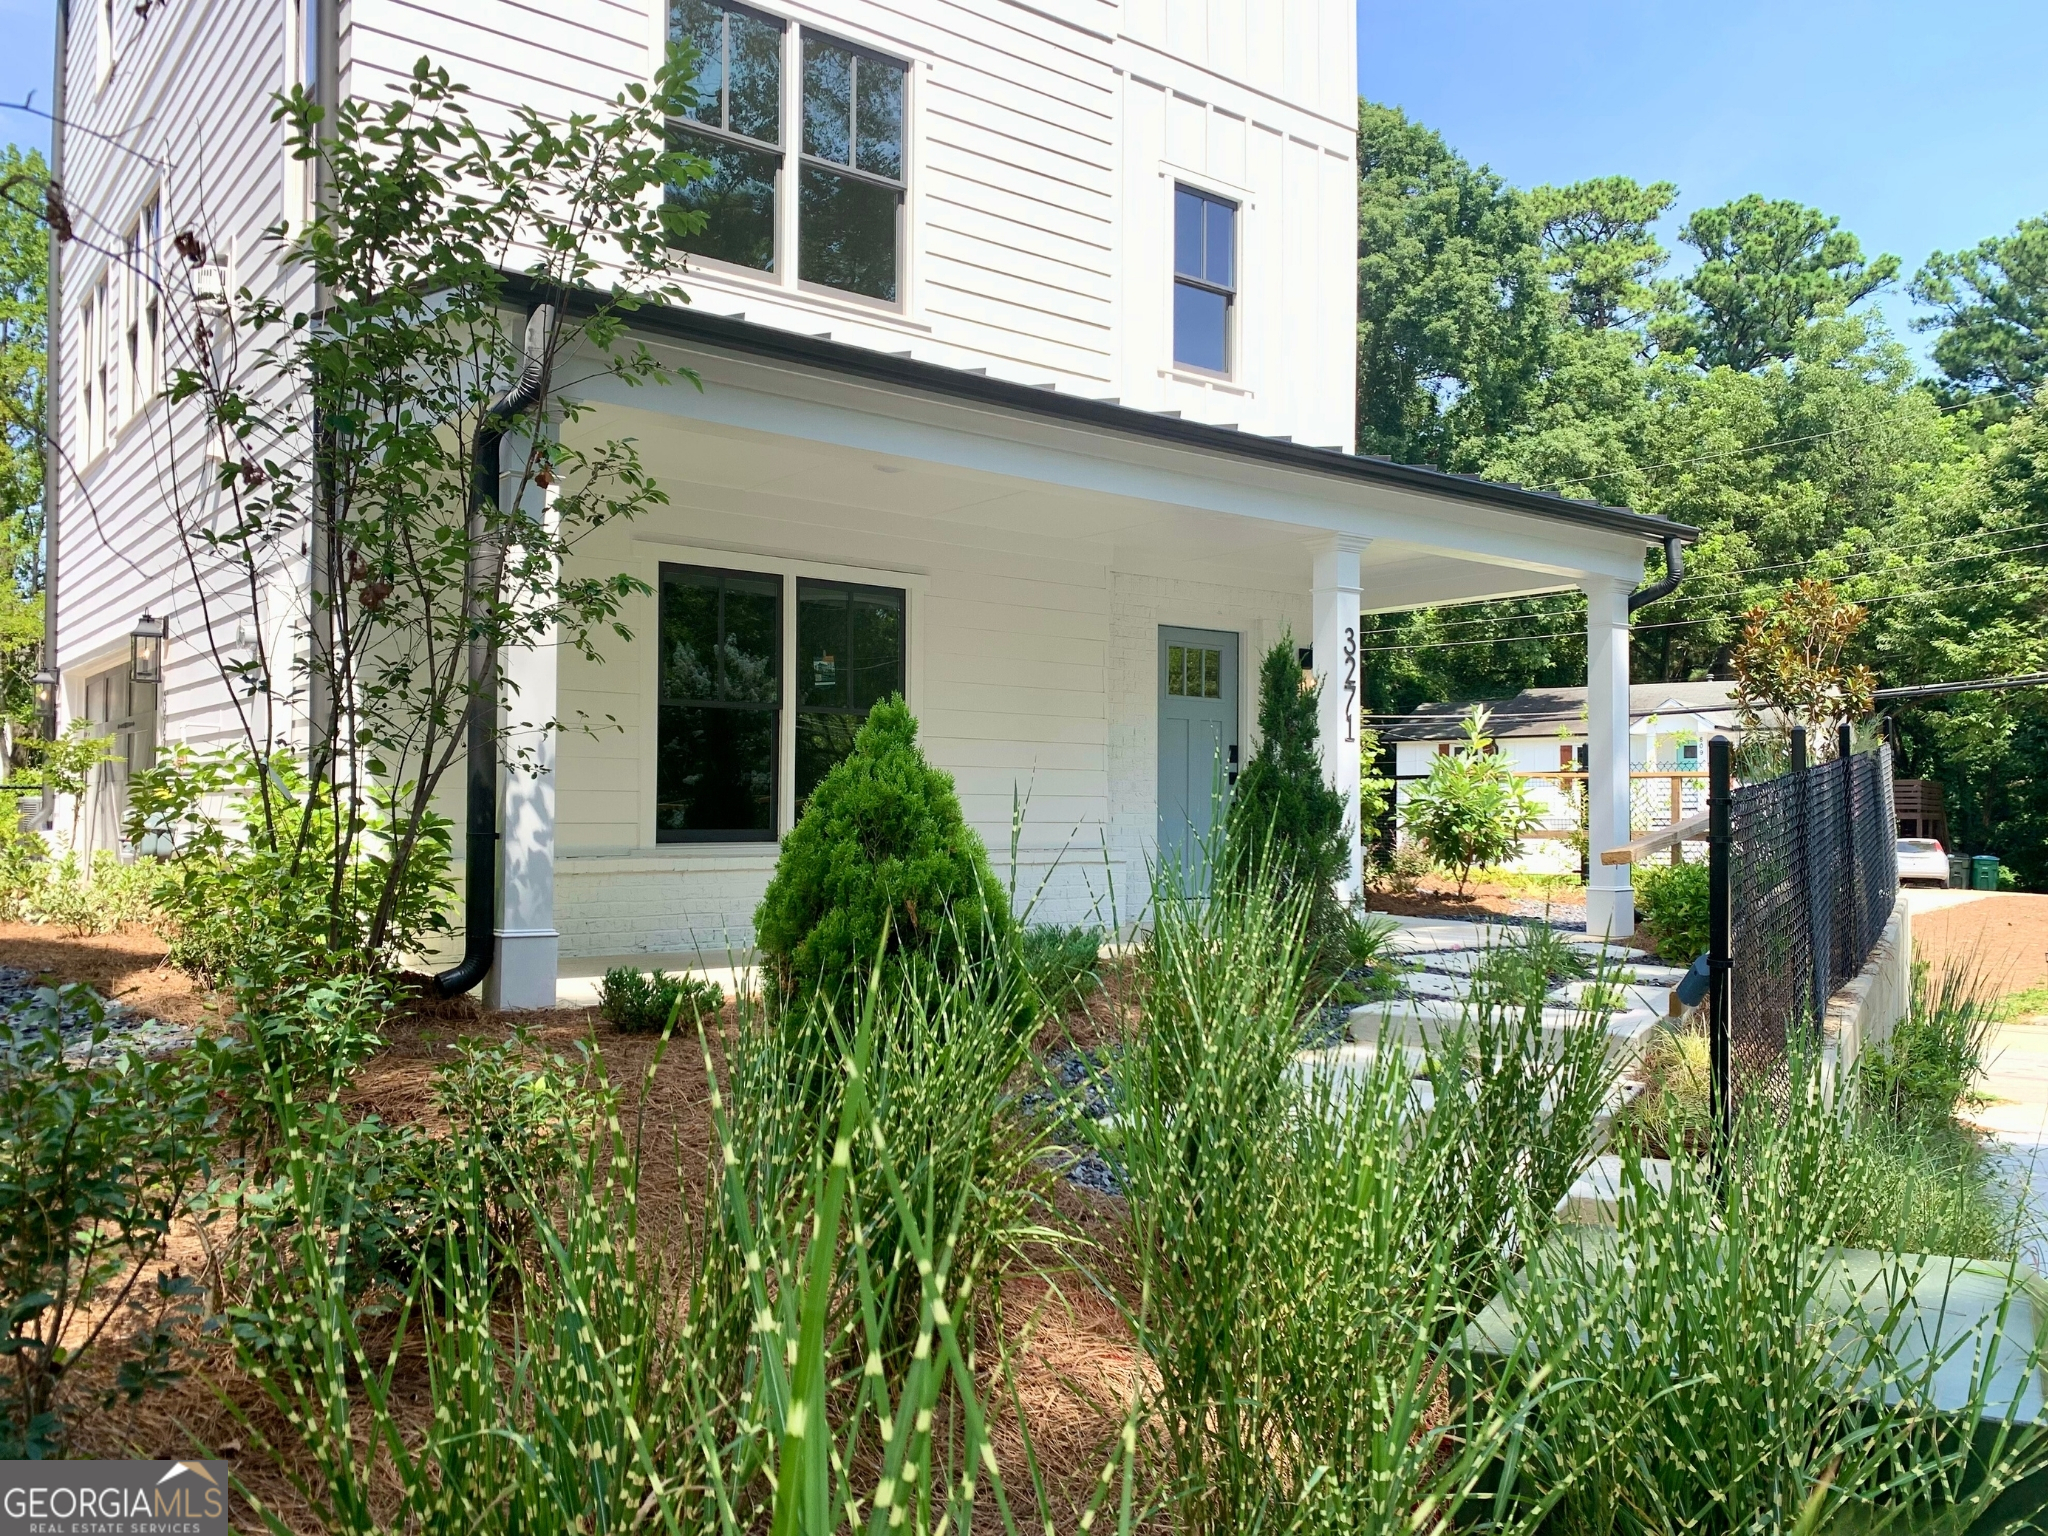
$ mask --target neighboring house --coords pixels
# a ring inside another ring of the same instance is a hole
[[[307,209],[306,166],[286,156],[270,93],[303,79],[324,95],[379,96],[428,53],[493,102],[595,111],[625,80],[649,77],[672,30],[744,59],[676,131],[716,163],[722,210],[691,260],[692,307],[639,313],[638,335],[704,387],[589,389],[583,436],[632,435],[672,504],[633,525],[608,525],[576,554],[583,572],[633,572],[653,589],[598,661],[548,649],[507,660],[531,719],[616,718],[622,731],[534,742],[546,773],[506,775],[496,1001],[552,1003],[560,975],[590,975],[618,957],[673,964],[749,950],[751,916],[797,806],[874,699],[901,689],[1002,867],[1015,794],[1030,794],[1019,887],[1054,871],[1040,917],[1079,920],[1100,909],[1110,878],[1128,921],[1154,861],[1203,833],[1214,783],[1251,750],[1257,657],[1285,635],[1314,650],[1331,779],[1355,804],[1359,612],[1575,588],[1588,592],[1595,829],[1626,826],[1627,603],[1650,547],[1693,530],[1623,510],[1354,455],[1356,40],[1352,0],[1246,7],[1238,0],[937,0],[717,6],[705,0],[599,0],[545,9],[503,0],[199,0],[168,6],[74,0],[59,45],[59,176],[80,237],[58,247],[52,341],[49,604],[63,710],[121,738],[110,799],[162,743],[230,738],[214,657],[253,623],[291,634],[307,610],[302,583],[205,632],[157,490],[170,429],[156,272],[169,240],[198,231],[228,293],[243,285],[305,307],[274,267],[261,231]],[[773,683],[750,701],[713,697],[655,643],[661,632],[744,652]],[[162,685],[130,681],[130,637],[167,619]],[[1626,868],[1612,868],[1593,895],[1594,926],[1633,927]],[[860,142],[830,132],[834,89],[858,77]]]
[[[1589,748],[1587,689],[1574,687],[1528,689],[1506,700],[1453,704],[1425,704],[1380,729],[1382,743],[1393,747],[1397,805],[1404,802],[1413,782],[1427,776],[1433,758],[1464,746],[1464,721],[1475,706],[1487,710],[1487,734],[1518,771],[1530,776],[1530,790],[1546,809],[1543,822],[1516,867],[1532,872],[1577,871],[1580,858],[1566,837],[1581,827],[1575,784]],[[1705,803],[1706,741],[1718,733],[1738,742],[1744,733],[1732,700],[1734,683],[1723,681],[1631,684],[1628,694],[1628,729],[1633,831],[1645,831],[1700,813]]]

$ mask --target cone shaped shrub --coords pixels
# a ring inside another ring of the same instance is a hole
[[[1320,686],[1304,687],[1293,638],[1285,635],[1265,656],[1261,664],[1258,721],[1261,740],[1234,790],[1228,820],[1227,865],[1241,881],[1258,862],[1269,857],[1281,887],[1307,886],[1312,892],[1306,939],[1319,957],[1342,927],[1343,914],[1332,887],[1347,865],[1346,802],[1325,777],[1319,751],[1317,708]]]
[[[847,756],[822,779],[783,845],[774,876],[755,914],[756,942],[782,1004],[803,1008],[813,996],[841,999],[874,963],[879,937],[888,960],[923,959],[949,977],[985,946],[1012,939],[1012,918],[982,842],[966,824],[951,777],[929,766],[917,743],[917,722],[899,696],[874,706]]]

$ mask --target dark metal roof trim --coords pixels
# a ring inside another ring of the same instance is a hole
[[[1048,386],[1016,383],[968,371],[679,306],[648,303],[623,314],[630,328],[670,339],[989,406],[1068,424],[1295,470],[1443,497],[1634,536],[1654,544],[1672,536],[1691,542],[1700,530],[1662,517],[1425,467],[1316,447],[1061,392]],[[542,293],[530,280],[516,274],[508,279],[507,296],[516,301],[539,301]],[[591,312],[597,295],[569,297],[570,312]]]

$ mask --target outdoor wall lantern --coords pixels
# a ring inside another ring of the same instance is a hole
[[[162,680],[163,643],[167,637],[168,619],[153,617],[146,610],[140,617],[131,635],[130,681],[134,683],[156,685]]]
[[[36,673],[33,680],[36,709],[43,736],[47,739],[54,737],[57,712],[57,701],[59,678],[55,670],[45,667]]]

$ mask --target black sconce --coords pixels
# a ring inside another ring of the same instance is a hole
[[[144,611],[131,634],[130,682],[153,685],[162,681],[163,649],[168,630],[168,619],[153,617]]]

